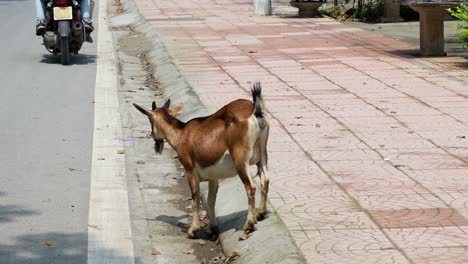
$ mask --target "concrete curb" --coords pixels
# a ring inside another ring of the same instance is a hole
[[[306,263],[305,259],[300,250],[290,236],[284,224],[278,215],[269,204],[269,212],[266,219],[256,225],[257,229],[246,241],[239,241],[239,237],[242,233],[242,228],[245,221],[247,211],[247,199],[244,188],[239,179],[236,177],[222,181],[220,185],[217,200],[216,210],[220,231],[220,237],[224,252],[228,255],[233,252],[238,252],[240,256],[235,263]],[[204,116],[214,111],[202,102],[196,91],[187,81],[180,71],[174,59],[168,52],[158,35],[140,14],[138,9],[132,0],[121,0],[127,14],[121,16],[122,23],[119,23],[119,17],[114,18],[112,22],[114,26],[130,27],[146,36],[152,43],[153,50],[147,56],[154,69],[154,74],[159,82],[163,97],[170,98],[173,104],[181,102],[184,106],[184,111],[180,118],[184,120],[189,120],[195,117]],[[202,183],[201,190],[204,202],[206,203],[208,189],[206,183]],[[260,195],[255,195],[258,200]]]

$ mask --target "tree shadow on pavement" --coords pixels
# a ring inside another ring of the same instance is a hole
[[[36,234],[17,236],[14,240],[4,244],[0,244],[0,263],[5,264],[46,264],[55,263],[78,264],[87,263],[88,252],[87,231],[79,233],[66,233],[52,232]],[[106,256],[111,256],[114,261],[111,263],[126,263],[134,256],[125,256],[114,250],[100,249],[102,254]],[[140,263],[136,258],[135,263]]]
[[[0,205],[0,224],[2,223],[14,221],[17,218],[32,215],[39,214],[39,212],[14,205]]]
[[[386,52],[392,55],[395,55],[399,57],[403,57],[409,59],[414,59],[423,57],[421,56],[419,48],[414,48],[416,49],[395,50],[387,50]]]
[[[17,218],[23,217],[31,215],[39,214],[39,212],[34,210],[24,208],[16,205],[6,204],[0,204],[0,224],[13,221]],[[6,193],[4,192],[0,192],[0,197],[6,195]]]
[[[97,56],[95,55],[81,54],[77,55],[71,55],[70,60],[70,65],[84,65],[96,63]],[[54,64],[61,64],[61,54],[54,55],[52,54],[43,54],[42,56],[41,63]]]

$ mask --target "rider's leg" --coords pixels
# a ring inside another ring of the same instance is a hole
[[[90,15],[91,20],[93,17],[94,10],[95,4],[95,0],[90,0],[90,13],[89,11]]]
[[[93,31],[94,29],[93,25],[92,27],[92,22],[90,14],[90,0],[81,0],[81,11],[83,19],[83,20],[85,23],[85,29],[88,31]]]
[[[90,0],[81,0],[81,11],[85,28],[86,34],[86,41],[92,43],[93,41],[92,37],[90,35],[91,32],[94,31],[94,28],[92,24],[92,21],[90,9]]]
[[[39,36],[44,34],[45,32],[45,17],[44,12],[46,3],[42,0],[35,0],[36,12],[36,35]]]

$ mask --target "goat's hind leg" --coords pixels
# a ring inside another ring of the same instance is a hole
[[[266,214],[267,214],[267,199],[269,187],[269,176],[267,166],[265,163],[260,162],[257,164],[258,170],[258,174],[260,179],[261,197],[260,205],[257,211],[256,216],[256,220],[260,221],[264,219]]]
[[[260,205],[257,212],[256,217],[257,220],[263,220],[267,212],[267,199],[269,188],[269,174],[267,166],[268,160],[267,148],[268,132],[268,126],[267,129],[262,132],[262,136],[260,139],[259,149],[260,156],[260,160],[257,164],[258,172],[259,178],[260,176],[261,198]]]
[[[236,164],[236,169],[241,180],[244,185],[246,192],[248,200],[248,212],[246,222],[243,228],[244,232],[249,233],[254,231],[254,227],[257,221],[255,215],[256,210],[255,205],[255,196],[256,188],[255,184],[252,180],[249,170],[248,162],[243,162],[243,164]]]
[[[193,214],[192,223],[188,231],[188,237],[191,238],[195,238],[198,230],[202,229],[201,228],[199,217],[200,194],[199,181],[197,177],[196,179],[194,174],[187,172],[187,177],[189,185],[191,190],[192,196],[192,210]]]
[[[208,203],[208,213],[209,223],[207,232],[217,237],[219,233],[215,212],[215,206],[218,189],[218,180],[210,180],[209,182]]]

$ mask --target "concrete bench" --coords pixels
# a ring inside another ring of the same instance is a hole
[[[444,18],[446,14],[446,9],[464,3],[468,3],[468,1],[460,0],[394,0],[394,2],[403,5],[407,5],[411,8],[419,13],[420,17],[420,51],[422,56],[445,56],[444,47]]]

